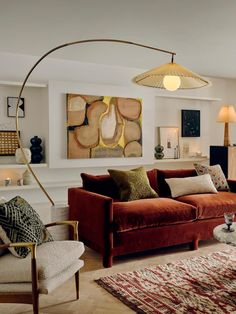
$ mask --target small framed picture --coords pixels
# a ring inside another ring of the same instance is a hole
[[[163,148],[164,157],[162,158],[179,158],[179,128],[177,127],[159,127],[157,128],[158,134],[158,141],[161,146],[163,146],[164,150]]]
[[[16,110],[18,97],[7,97],[7,116],[10,117],[16,117]],[[25,105],[24,98],[20,98],[19,109],[18,117],[22,118],[25,117]]]

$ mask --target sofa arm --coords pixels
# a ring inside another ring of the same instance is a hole
[[[231,192],[235,192],[236,194],[236,180],[228,179],[227,180],[228,184]]]
[[[79,220],[79,235],[83,241],[93,248],[104,254],[106,251],[106,254],[111,252],[113,247],[113,235],[112,231],[113,215],[113,199],[102,195],[87,191],[82,188],[69,188],[68,193],[69,215],[70,220]]]

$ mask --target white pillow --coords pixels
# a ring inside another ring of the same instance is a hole
[[[165,179],[170,188],[172,197],[176,197],[184,195],[192,194],[207,193],[218,193],[213,183],[210,175],[208,174],[204,174],[204,175],[192,177],[179,178],[175,178]]]

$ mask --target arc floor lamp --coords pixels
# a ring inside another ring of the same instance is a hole
[[[52,205],[54,205],[54,202],[45,189],[36,175],[28,162],[24,152],[23,147],[19,134],[19,118],[18,120],[20,99],[23,92],[25,86],[30,76],[34,70],[39,64],[44,59],[49,55],[55,51],[69,46],[89,43],[96,42],[106,42],[130,45],[132,45],[148,49],[157,51],[171,55],[171,62],[150,70],[139,75],[134,78],[133,82],[140,85],[156,88],[164,88],[171,91],[174,91],[178,89],[189,89],[200,88],[209,85],[210,82],[204,78],[193,72],[174,62],[174,57],[177,53],[170,51],[166,50],[155,47],[145,45],[130,41],[117,39],[88,39],[84,40],[80,40],[62,44],[58,46],[53,48],[40,57],[37,61],[32,67],[26,76],[21,87],[18,98],[17,102],[16,111],[16,119],[15,121],[16,125],[17,137],[20,149],[23,156],[24,161],[28,169],[31,173],[39,186]]]

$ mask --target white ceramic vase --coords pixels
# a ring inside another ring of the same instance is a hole
[[[15,154],[16,159],[16,163],[22,164],[26,163],[25,162],[22,152],[20,148],[17,148]],[[31,161],[31,153],[30,149],[26,148],[23,148],[24,153],[26,157],[27,162],[30,163]]]
[[[23,180],[23,185],[31,185],[33,182],[33,177],[30,171],[27,169],[23,174],[22,176]]]

